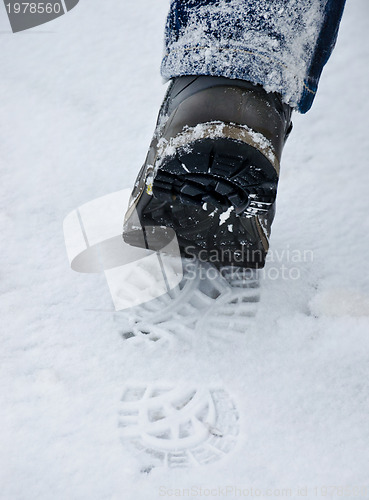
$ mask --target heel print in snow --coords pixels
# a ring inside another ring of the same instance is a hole
[[[180,467],[188,467],[211,463],[220,459],[231,451],[235,446],[239,430],[238,413],[229,395],[222,389],[210,389],[180,386],[172,387],[156,385],[126,387],[122,399],[119,414],[119,426],[121,428],[123,444],[131,443],[139,454],[143,472],[149,472],[153,467],[163,466],[171,468]]]
[[[119,317],[118,321],[124,320],[121,334],[123,338],[138,341],[162,341],[171,342],[175,340],[187,338],[196,330],[207,332],[212,336],[216,337],[225,331],[244,332],[250,321],[257,313],[257,304],[260,300],[259,281],[258,271],[230,266],[218,270],[209,264],[192,260],[184,263],[183,268],[183,278],[179,285],[167,294],[144,304]]]

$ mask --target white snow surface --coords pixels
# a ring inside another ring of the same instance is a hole
[[[289,488],[297,499],[297,488],[306,488],[306,499],[323,496],[321,487],[367,488],[354,498],[369,499],[369,391],[368,168],[369,146],[367,128],[369,108],[367,89],[369,50],[367,39],[368,0],[348,2],[335,52],[325,70],[314,106],[306,116],[294,116],[295,127],[283,154],[277,213],[271,241],[271,256],[263,275],[257,316],[246,323],[243,333],[229,328],[212,335],[171,336],[170,342],[135,342],[120,335],[126,316],[114,312],[104,275],[77,274],[69,270],[61,224],[67,214],[85,202],[132,185],[147,150],[164,90],[159,74],[167,1],[109,2],[82,2],[65,16],[29,32],[11,34],[4,9],[1,15],[1,164],[2,176],[0,206],[2,248],[1,299],[2,322],[0,426],[1,500],[121,500],[142,500],[179,496],[204,496],[221,497],[225,487],[237,487],[245,492],[258,488],[264,498],[278,496],[277,489]],[[225,389],[237,406],[240,417],[237,445],[220,461],[187,469],[154,468],[150,473],[142,473],[142,460],[122,439],[117,417],[125,384],[187,384]],[[331,498],[338,496],[338,490],[330,489]]]

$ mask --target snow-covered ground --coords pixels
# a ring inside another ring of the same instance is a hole
[[[1,96],[0,147],[2,176],[0,206],[2,250],[1,291],[0,498],[7,500],[109,499],[144,500],[174,496],[211,497],[283,496],[369,498],[369,367],[368,160],[369,156],[367,87],[369,48],[367,37],[368,0],[348,1],[336,49],[324,73],[314,106],[306,116],[294,116],[295,127],[284,153],[276,219],[273,229],[271,260],[262,278],[257,316],[246,321],[242,334],[231,327],[219,334],[205,328],[183,333],[180,326],[161,342],[122,338],[126,320],[122,313],[113,313],[111,299],[104,276],[72,273],[67,260],[62,229],[63,218],[79,205],[131,185],[144,158],[164,91],[159,74],[167,0],[122,2],[81,1],[77,7],[59,19],[28,32],[11,34],[5,12],[1,7]],[[192,387],[212,397],[227,394],[226,401],[238,416],[235,443],[219,461],[186,469],[156,467],[149,472],[148,458],[131,448],[119,423],[127,413],[126,387],[147,387],[184,387],[182,395]]]

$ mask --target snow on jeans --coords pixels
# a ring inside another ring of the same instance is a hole
[[[162,64],[162,76],[167,79],[177,76],[190,75],[211,75],[246,80],[263,86],[267,91],[278,92],[282,95],[284,101],[302,113],[308,112],[314,99],[322,70],[334,47],[344,6],[346,0],[172,0],[167,21],[165,41],[166,50]]]

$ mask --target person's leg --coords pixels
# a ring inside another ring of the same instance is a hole
[[[344,5],[346,0],[172,0],[166,27],[166,51],[162,65],[162,74],[166,79],[186,75],[212,75],[244,80],[261,85],[268,91],[281,94],[284,102],[303,113],[311,107],[323,67],[333,50]]]

